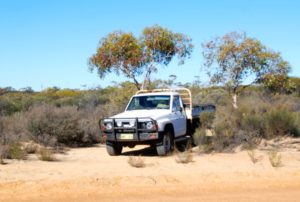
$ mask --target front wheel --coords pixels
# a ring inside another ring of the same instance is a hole
[[[172,135],[171,131],[166,131],[160,143],[156,147],[157,154],[160,156],[164,156],[168,154],[172,149]]]
[[[121,154],[122,152],[123,146],[117,143],[112,142],[108,142],[106,143],[106,147],[107,153],[111,156],[116,156]]]

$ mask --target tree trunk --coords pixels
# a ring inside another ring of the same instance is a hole
[[[134,78],[133,78],[135,85],[138,91],[139,89],[140,91],[140,85],[138,81]]]
[[[238,108],[237,101],[237,94],[235,91],[232,95],[232,104],[234,109],[237,109]]]
[[[146,72],[142,86],[142,90],[146,89],[147,87],[148,84],[148,88],[151,84],[151,77],[150,79],[151,75],[151,69],[150,69]]]
[[[122,70],[125,75],[127,75],[127,77],[133,79],[135,85],[138,91],[139,89],[140,91],[140,85],[135,76],[136,75],[131,74],[131,72],[126,68],[123,70]]]

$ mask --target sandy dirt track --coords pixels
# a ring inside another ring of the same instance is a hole
[[[108,156],[104,145],[98,145],[94,147],[86,148],[72,149],[65,154],[57,154],[58,162],[45,162],[39,161],[32,154],[27,161],[7,161],[7,165],[0,165],[0,201],[300,201],[300,151],[282,151],[282,158],[283,166],[275,169],[270,165],[266,151],[258,151],[257,154],[261,160],[254,165],[245,151],[227,154],[210,154],[200,155],[195,152],[193,162],[188,164],[179,164],[175,161],[176,155],[165,157],[157,157],[154,150],[140,146],[134,149],[126,149],[122,156],[112,157]],[[133,168],[127,162],[130,155],[142,155],[146,163],[146,168]]]

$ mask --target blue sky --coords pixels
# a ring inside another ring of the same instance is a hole
[[[194,76],[199,76],[204,84],[208,79],[200,69],[202,63],[201,48],[201,43],[231,31],[244,31],[251,37],[257,38],[273,50],[281,52],[284,59],[290,62],[293,68],[290,75],[300,77],[300,1],[252,0],[210,0],[205,1],[195,0],[143,0],[119,0],[101,1],[84,0],[38,0],[0,0],[0,87],[10,86],[17,89],[30,86],[35,90],[40,90],[52,86],[63,88],[91,88],[99,86],[103,87],[110,85],[112,81],[121,81],[126,79],[122,76],[110,75],[103,80],[99,79],[96,73],[89,73],[87,63],[88,59],[96,50],[100,38],[115,30],[122,30],[133,33],[138,36],[144,27],[158,24],[173,31],[185,33],[191,37],[195,46],[192,56],[184,65],[180,66],[174,61],[167,67],[160,70],[158,74],[154,74],[154,78],[167,79],[170,74],[176,74],[180,82],[190,82],[194,80]]]

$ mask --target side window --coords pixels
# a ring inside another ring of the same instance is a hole
[[[180,103],[179,96],[174,96],[173,103],[173,105],[172,110],[175,111],[180,111]]]

